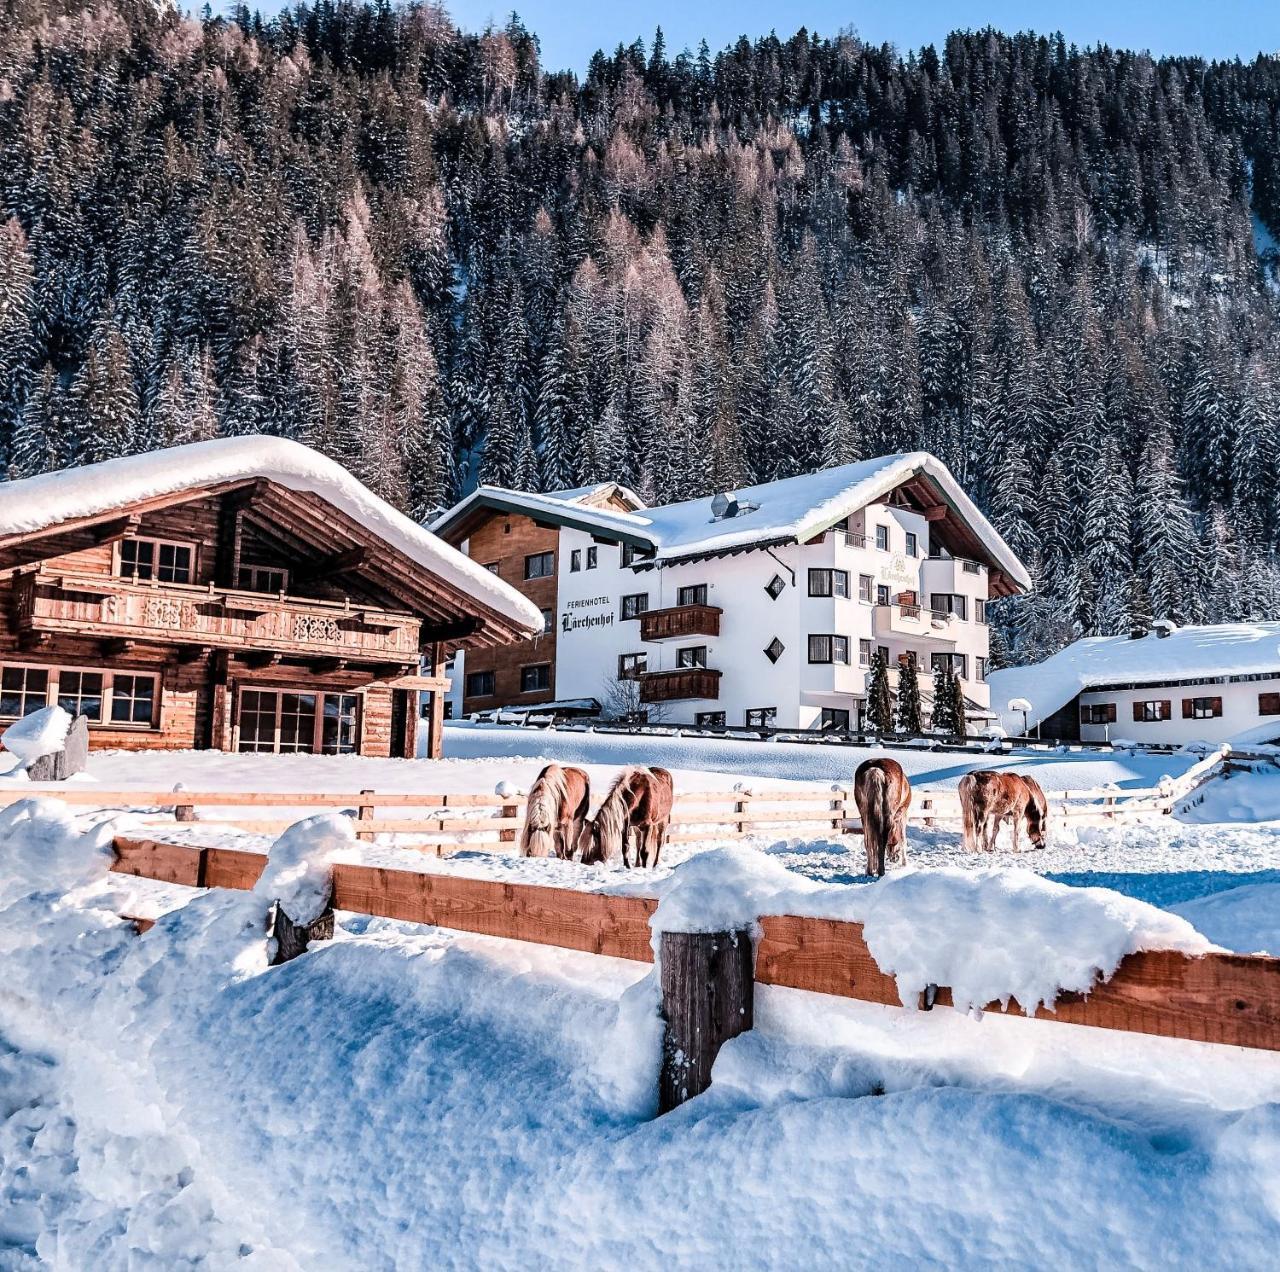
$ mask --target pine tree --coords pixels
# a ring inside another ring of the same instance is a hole
[[[933,670],[933,698],[934,702],[931,723],[932,731],[952,736],[958,732],[953,693],[951,687],[953,676],[950,659],[943,658],[936,661]]]
[[[923,730],[921,697],[916,662],[913,656],[899,667],[896,722],[897,732],[918,736]]]
[[[878,651],[873,658],[866,693],[865,722],[873,731],[881,733],[890,732],[893,727],[893,713],[887,664]]]

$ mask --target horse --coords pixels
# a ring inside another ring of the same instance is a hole
[[[625,866],[657,867],[665,840],[673,803],[673,779],[666,769],[637,767],[625,770],[617,777],[593,818],[583,830],[581,837],[581,859],[584,864],[600,863],[621,855]]]
[[[1024,819],[1033,848],[1042,849],[1046,846],[1047,801],[1042,789],[1034,779],[1016,774],[984,770],[968,773],[959,783],[959,795],[962,809],[964,846],[968,852],[994,851],[1001,823],[1007,819],[1012,823],[1013,851],[1020,852],[1019,833]]]
[[[544,767],[530,790],[521,841],[521,856],[570,858],[580,838],[589,806],[589,776],[581,769],[552,763]]]
[[[856,771],[854,779],[854,797],[859,811],[867,860],[867,875],[882,877],[887,867],[906,865],[905,835],[907,814],[911,799],[911,788],[901,764],[890,758],[878,758],[864,761]]]

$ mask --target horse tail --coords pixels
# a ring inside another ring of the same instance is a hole
[[[876,875],[882,877],[885,872],[886,859],[893,823],[889,775],[881,768],[877,767],[868,773],[870,820],[875,826],[875,847]]]
[[[563,770],[557,765],[548,765],[542,772],[529,793],[520,855],[527,857],[555,856],[555,832],[566,795],[566,783]]]
[[[962,814],[963,834],[963,847],[969,851],[976,851],[978,842],[978,828],[976,810],[977,780],[972,774],[968,774],[958,783],[958,791]]]

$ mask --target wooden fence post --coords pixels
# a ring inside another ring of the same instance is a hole
[[[921,802],[921,808],[927,815],[933,808],[933,802],[932,798],[923,798]],[[925,827],[931,827],[935,825],[935,819],[931,816],[925,815],[923,823]]]
[[[505,819],[518,817],[520,812],[520,804],[504,803],[500,809],[500,818]],[[513,828],[502,828],[499,832],[499,843],[514,843],[517,838],[517,830]]]
[[[662,932],[660,940],[661,1010],[665,1025],[659,1087],[659,1114],[667,1113],[710,1086],[712,1065],[723,1043],[753,1027],[754,985],[754,953],[749,929],[708,933]]]
[[[748,834],[750,828],[748,815],[751,793],[747,791],[735,792],[734,812],[735,818],[735,825],[734,832],[736,836],[742,837]]]
[[[373,804],[362,800],[357,809],[357,821],[362,822],[374,820],[375,807]],[[356,839],[364,841],[371,841],[375,838],[372,831],[356,831]],[[362,789],[359,794],[363,797],[372,796],[375,792],[371,789]]]
[[[287,962],[306,952],[311,941],[333,939],[335,921],[331,890],[329,902],[316,920],[306,926],[295,923],[285,911],[278,901],[273,904],[271,916],[271,937],[276,941],[276,951],[269,965],[277,966]]]

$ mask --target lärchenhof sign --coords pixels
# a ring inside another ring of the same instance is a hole
[[[564,634],[586,628],[600,628],[613,625],[616,616],[608,595],[569,601],[561,620],[561,632]]]

